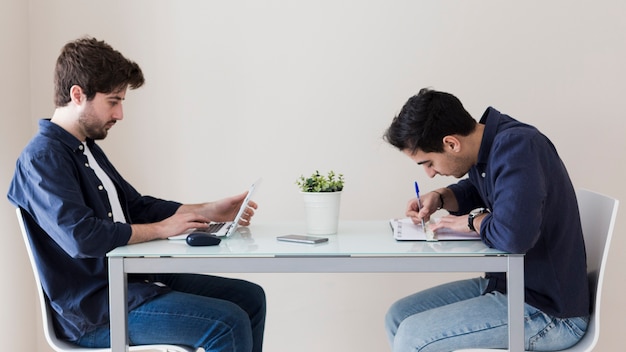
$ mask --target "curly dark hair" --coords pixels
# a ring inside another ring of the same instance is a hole
[[[119,52],[113,49],[109,44],[91,37],[84,37],[68,43],[63,47],[56,63],[54,77],[55,93],[54,100],[56,108],[67,105],[70,101],[70,88],[74,85],[80,85],[88,100],[92,100],[97,93],[110,93],[126,87],[133,89],[141,87],[145,81],[140,67],[134,62],[127,59]]]
[[[460,100],[451,94],[423,88],[418,94],[408,99],[401,111],[393,120],[382,138],[401,151],[407,150],[413,154],[419,150],[427,153],[432,152],[443,152],[443,137],[456,134],[463,136],[469,135],[476,127],[477,122],[472,117],[464,108]]]

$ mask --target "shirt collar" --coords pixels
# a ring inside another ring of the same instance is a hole
[[[483,165],[487,163],[493,142],[497,133],[500,122],[501,113],[493,107],[488,107],[480,119],[480,123],[485,125],[482,139],[481,144],[479,151],[477,165]]]
[[[38,121],[41,134],[45,136],[59,141],[64,144],[75,153],[83,153],[84,146],[81,141],[60,126],[52,122],[51,123],[51,119],[42,119]],[[90,148],[95,142],[91,139],[87,138],[86,143]]]

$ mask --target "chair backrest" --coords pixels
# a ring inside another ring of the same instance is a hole
[[[619,201],[613,198],[587,190],[581,189],[577,191],[577,195],[587,256],[587,265],[592,303],[592,312],[586,334],[576,345],[567,350],[576,352],[591,351],[599,339],[602,292],[605,268],[618,210]]]
[[[59,352],[110,352],[110,348],[84,348],[58,338],[54,330],[53,320],[50,305],[47,297],[41,285],[41,281],[26,228],[23,213],[21,208],[16,209],[18,221],[22,234],[29,258],[32,267],[38,293],[43,323],[43,330],[45,338],[50,347]],[[136,346],[130,347],[130,351],[151,351],[156,350],[178,352],[192,352],[197,350],[192,348],[172,345],[146,345],[144,346]]]

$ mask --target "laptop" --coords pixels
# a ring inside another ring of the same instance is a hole
[[[245,198],[243,201],[239,210],[233,221],[219,222],[210,222],[207,228],[200,228],[189,231],[182,234],[168,237],[168,239],[175,240],[182,240],[186,239],[187,235],[192,232],[205,232],[220,237],[230,237],[237,229],[240,221],[256,189],[258,189],[261,180],[260,178],[251,185]]]

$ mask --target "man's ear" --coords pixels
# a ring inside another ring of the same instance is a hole
[[[77,85],[73,85],[70,89],[70,97],[72,102],[76,105],[82,105],[86,99],[86,95],[84,94],[82,89],[81,87]]]
[[[444,152],[446,151],[453,152],[459,152],[461,149],[461,142],[456,136],[452,135],[448,135],[443,138],[443,142]]]

